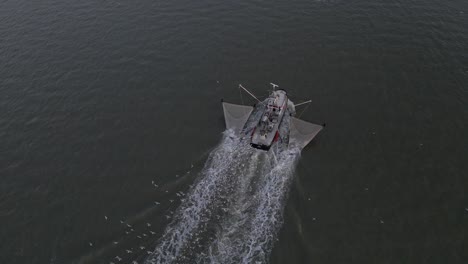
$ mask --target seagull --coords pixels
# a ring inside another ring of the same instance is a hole
[[[140,235],[136,236],[140,239],[142,238]]]
[[[142,234],[144,235],[142,236],[147,237],[147,234],[145,233]]]
[[[119,243],[116,241],[114,241],[113,244],[117,245]]]
[[[137,261],[133,261],[132,264],[138,264],[138,262]]]
[[[175,201],[173,200],[168,200],[172,203]]]
[[[154,180],[153,180],[151,182],[154,186]]]
[[[153,235],[157,234],[156,233],[150,230],[149,232]]]
[[[131,228],[132,226],[129,224],[127,224],[127,227]]]
[[[124,232],[128,235],[130,233],[127,231]]]
[[[118,256],[115,256],[115,260],[116,258],[119,262],[123,259]]]
[[[191,164],[191,168],[195,167],[193,166],[195,165]]]
[[[380,223],[383,224],[385,222],[382,220],[380,220]]]
[[[108,217],[106,216],[104,216],[105,220],[108,220]]]
[[[149,228],[151,225],[150,223],[146,223],[146,224]]]
[[[89,242],[89,246],[91,246],[92,248],[93,244],[94,243]]]
[[[132,232],[135,231],[132,227],[131,230]]]
[[[147,254],[152,254],[152,252],[151,251],[147,251]]]
[[[129,254],[133,253],[133,251],[127,249],[126,252]]]
[[[161,204],[160,203],[156,201],[154,203],[157,205]]]
[[[140,249],[143,250],[146,248],[144,246],[140,246]]]
[[[120,220],[120,223],[123,224],[124,224],[124,221]]]
[[[165,215],[167,219],[170,219],[171,217],[167,215]]]

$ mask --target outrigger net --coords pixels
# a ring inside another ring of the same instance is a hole
[[[223,102],[222,105],[223,105],[224,115],[225,119],[226,129],[232,129],[237,133],[239,133],[243,128],[253,110],[253,106],[247,106],[234,104]]]
[[[307,122],[297,118],[292,117],[290,124],[290,144],[293,144],[301,149],[305,147],[323,128],[323,126]]]

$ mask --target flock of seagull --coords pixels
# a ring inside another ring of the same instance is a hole
[[[136,231],[135,230],[132,225],[120,219],[120,224],[124,226],[126,230],[125,229],[125,234],[128,235]],[[136,236],[136,238],[141,239],[156,235],[156,233],[152,230],[148,230],[147,233],[143,233]],[[187,194],[182,191],[175,192],[175,194],[181,202],[185,201],[184,196]],[[113,259],[109,264],[115,264],[122,261],[124,258],[117,255]],[[171,219],[175,211],[167,209],[165,216],[167,220]],[[130,255],[136,253],[134,248],[125,249],[126,254]],[[137,248],[137,251],[144,252],[146,247],[142,245]],[[160,187],[152,179],[151,184],[156,188]],[[103,215],[105,221],[110,221],[110,219],[107,215]],[[147,255],[153,254],[153,252],[149,250],[145,250]],[[154,200],[154,205],[157,206],[161,204],[160,202]],[[146,228],[151,228],[151,223],[147,222],[146,224]],[[120,241],[113,241],[112,244],[114,245],[118,245]],[[139,264],[135,259],[130,263],[135,264]],[[170,198],[168,201],[172,204],[175,200]],[[93,247],[94,245],[91,241],[88,246]],[[190,167],[193,168],[193,163]],[[190,173],[190,169],[187,173]],[[177,174],[176,177],[180,177]],[[165,192],[168,193],[167,189]],[[189,186],[192,187],[192,185]]]

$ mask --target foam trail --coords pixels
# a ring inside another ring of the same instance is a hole
[[[274,151],[264,152],[253,149],[244,142],[240,141],[232,132],[226,131],[221,143],[210,155],[200,175],[199,180],[188,194],[186,199],[175,213],[173,222],[167,227],[156,248],[145,263],[263,263],[267,261],[279,229],[282,223],[282,215],[290,183],[293,176],[296,161],[300,154],[299,150],[291,150],[283,151],[276,157]]]
[[[181,205],[175,214],[173,222],[166,229],[158,245],[152,255],[147,259],[146,263],[169,263],[183,255],[183,251],[190,247],[191,240],[205,227],[211,216],[213,204],[222,201],[221,197],[226,188],[222,188],[228,180],[229,172],[232,168],[229,161],[233,161],[240,156],[245,148],[240,142],[238,138],[233,135],[231,131],[227,131],[224,136],[222,143],[211,153],[201,173],[202,177],[199,181],[189,193],[185,201]]]
[[[264,173],[260,173],[257,186],[252,186],[251,192],[246,199],[238,199],[241,197],[235,197],[239,202],[231,207],[232,214],[223,224],[221,229],[219,230],[216,238],[210,246],[207,256],[202,256],[196,261],[199,263],[267,263],[275,240],[282,223],[282,215],[290,184],[293,177],[295,165],[300,153],[299,149],[281,153],[277,160],[273,152],[265,153],[265,160],[258,169]]]
[[[243,258],[243,263],[262,263],[267,262],[268,258],[273,246],[274,241],[282,224],[282,215],[290,185],[294,172],[296,162],[300,152],[298,150],[295,154],[292,153],[279,162],[268,175],[264,178],[265,181],[259,191],[259,204],[256,210],[252,223],[253,228],[249,234],[247,241],[248,251]]]

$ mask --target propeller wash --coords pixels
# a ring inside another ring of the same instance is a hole
[[[147,259],[145,263],[254,263],[258,260],[261,264],[267,261],[278,231],[282,223],[282,213],[297,159],[300,153],[299,149],[292,149],[282,153],[278,156],[273,152],[263,152],[253,149],[247,144],[242,144],[241,140],[230,131],[226,131],[222,142],[210,155],[198,180],[176,212],[173,221],[166,229],[155,250]]]

